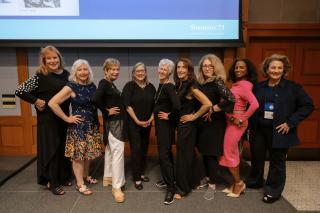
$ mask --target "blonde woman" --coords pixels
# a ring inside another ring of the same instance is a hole
[[[125,201],[125,196],[121,188],[125,185],[124,162],[124,143],[127,139],[127,133],[125,119],[126,113],[123,100],[121,93],[114,84],[113,82],[118,79],[120,71],[120,63],[117,59],[111,58],[107,58],[104,63],[103,68],[105,76],[99,83],[98,87],[92,99],[93,103],[101,110],[103,116],[104,132],[104,140],[106,144],[105,155],[105,161],[103,182],[103,186],[112,185],[112,194],[116,202],[121,203]]]
[[[209,54],[202,57],[199,63],[198,77],[198,81],[201,85],[204,93],[212,103],[212,107],[206,115],[199,120],[198,125],[198,141],[197,145],[199,150],[203,157],[203,160],[207,177],[204,180],[208,183],[208,188],[204,196],[205,200],[213,200],[216,189],[215,182],[216,182],[219,159],[223,154],[223,148],[224,136],[226,128],[226,118],[225,113],[233,111],[235,101],[235,97],[225,85],[226,73],[220,58],[213,54]]]
[[[45,186],[46,189],[50,189],[54,195],[61,195],[65,194],[63,187],[63,185],[71,185],[71,165],[69,160],[64,155],[65,143],[66,139],[67,123],[54,114],[48,106],[49,100],[65,86],[68,81],[69,72],[64,69],[62,57],[59,51],[54,46],[47,46],[43,48],[42,47],[39,58],[39,66],[36,74],[20,85],[16,91],[16,95],[22,99],[34,105],[37,113],[37,180],[38,184]],[[69,101],[65,101],[61,106],[61,108],[65,114],[69,114]]]

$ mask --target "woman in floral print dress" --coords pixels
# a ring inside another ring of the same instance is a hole
[[[97,180],[89,176],[89,167],[90,161],[100,156],[102,149],[102,138],[99,132],[99,125],[96,107],[92,103],[90,99],[97,88],[92,81],[93,77],[91,69],[87,61],[82,59],[79,59],[74,62],[69,79],[69,83],[57,94],[50,100],[49,105],[55,114],[64,120],[69,124],[67,132],[66,146],[65,151],[65,156],[68,157],[72,160],[72,164],[77,183],[76,187],[79,192],[84,195],[91,195],[92,191],[84,184],[84,180],[89,183],[94,184],[98,182]],[[71,97],[72,115],[68,116],[62,111],[59,105]]]

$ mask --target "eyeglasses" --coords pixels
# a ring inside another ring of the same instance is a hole
[[[135,73],[145,73],[145,70],[143,69],[138,69],[140,70],[135,70]]]
[[[206,68],[211,70],[215,68],[214,67],[213,65],[202,65],[202,69],[206,69]]]

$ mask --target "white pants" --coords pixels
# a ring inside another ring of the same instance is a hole
[[[109,132],[108,139],[108,144],[106,145],[105,154],[105,155],[104,178],[109,177],[113,178],[112,179],[112,187],[118,189],[122,187],[125,183],[124,164],[124,142],[121,141],[117,139],[113,136],[111,132]]]

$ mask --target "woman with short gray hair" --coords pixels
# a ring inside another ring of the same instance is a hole
[[[145,176],[144,172],[146,164],[149,141],[151,126],[153,119],[153,115],[154,97],[156,90],[154,86],[147,81],[147,70],[145,64],[141,62],[137,62],[134,66],[132,70],[132,80],[125,85],[123,89],[123,93],[124,103],[129,117],[128,121],[129,139],[131,151],[131,158],[132,162],[131,164],[133,176],[134,184],[135,188],[142,191],[143,187],[142,182],[149,182],[149,178]]]

